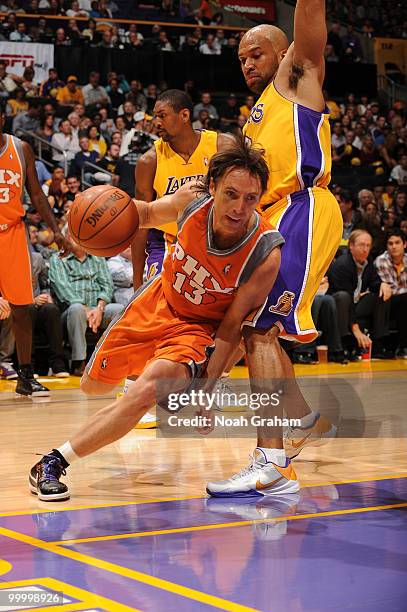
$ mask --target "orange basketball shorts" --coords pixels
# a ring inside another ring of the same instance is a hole
[[[25,225],[22,221],[18,221],[16,224],[6,227],[6,224],[0,224],[0,292],[2,297],[12,304],[17,305],[26,305],[34,302],[33,293],[31,263],[28,248],[28,243]]]
[[[100,340],[86,368],[86,372],[92,379],[115,385],[127,376],[139,376],[148,365],[155,360],[162,359],[185,364],[190,368],[192,378],[195,377],[205,363],[214,344],[213,338],[217,328],[213,325],[179,318],[170,308],[162,290],[161,276],[157,276],[138,290],[123,312],[109,326]]]

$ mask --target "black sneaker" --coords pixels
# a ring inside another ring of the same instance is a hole
[[[70,495],[68,487],[59,481],[60,476],[67,474],[59,458],[53,455],[45,455],[40,461],[31,468],[29,475],[29,486],[31,493],[38,495],[38,498],[43,501],[57,501],[69,499]]]
[[[18,395],[36,397],[45,397],[50,395],[49,389],[44,386],[40,383],[34,378],[34,373],[33,369],[31,365],[24,365],[17,369],[18,375],[16,388],[16,392]]]

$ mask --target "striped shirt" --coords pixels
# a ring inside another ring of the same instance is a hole
[[[382,281],[391,286],[393,296],[394,295],[402,294],[407,292],[407,254],[404,255],[401,265],[398,267],[393,263],[388,251],[386,251],[377,257],[374,263],[380,277]]]
[[[113,284],[111,276],[104,258],[87,255],[85,259],[81,261],[72,254],[61,260],[57,255],[53,255],[50,260],[49,277],[51,288],[55,294],[60,303],[70,304],[80,303],[93,308],[97,305],[98,300],[103,300],[107,303],[111,302],[113,291]]]

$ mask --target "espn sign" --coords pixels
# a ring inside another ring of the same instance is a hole
[[[54,49],[53,45],[35,43],[7,42],[0,41],[0,59],[6,61],[9,71],[21,77],[26,67],[32,67],[35,71],[35,81],[40,82],[48,78],[48,72],[49,68],[53,67],[54,61]]]
[[[275,21],[276,16],[274,0],[220,0],[224,10],[239,14],[249,19],[257,21],[264,21],[271,22]]]

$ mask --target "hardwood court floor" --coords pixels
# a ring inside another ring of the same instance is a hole
[[[303,488],[299,494],[248,500],[208,500],[204,488],[206,480],[222,478],[247,465],[247,456],[253,449],[252,439],[157,439],[155,431],[132,430],[124,439],[71,466],[67,478],[73,498],[60,504],[41,502],[27,492],[27,473],[36,456],[63,442],[95,411],[109,399],[85,397],[78,388],[78,379],[47,382],[52,389],[51,401],[42,403],[13,398],[14,383],[2,383],[0,390],[0,612],[12,612],[16,609],[67,612],[84,609],[89,612],[156,611],[165,607],[166,612],[209,610],[292,612],[337,612],[348,608],[355,612],[405,612],[405,580],[407,533],[405,525],[407,502],[407,446],[399,409],[405,406],[406,360],[396,361],[298,367],[297,372],[312,394],[322,379],[332,382],[340,390],[350,391],[345,419],[352,415],[352,405],[375,388],[378,398],[372,397],[371,423],[378,426],[383,414],[390,416],[392,437],[338,438],[321,447],[306,448],[294,463]],[[7,594],[14,588],[44,596],[63,592],[63,602],[52,607],[16,607],[7,602]],[[244,378],[246,370],[236,369],[233,376]]]

